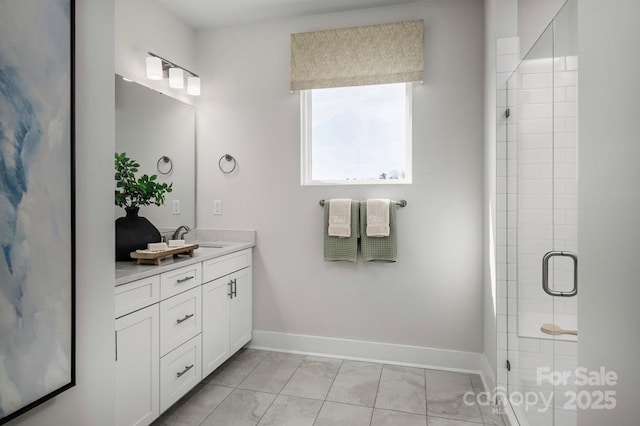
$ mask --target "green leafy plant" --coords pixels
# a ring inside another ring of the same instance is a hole
[[[165,193],[172,193],[172,184],[161,183],[157,181],[157,175],[143,175],[138,178],[136,176],[140,166],[136,161],[131,159],[124,153],[119,153],[115,152],[115,178],[116,182],[115,199],[115,204],[120,207],[129,208],[136,208],[140,206],[147,206],[153,204],[160,206],[165,203]]]

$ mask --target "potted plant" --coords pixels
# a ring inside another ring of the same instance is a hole
[[[116,260],[131,260],[130,253],[138,249],[145,249],[150,242],[159,242],[161,238],[160,231],[145,218],[138,216],[139,206],[148,206],[152,204],[159,206],[163,205],[165,200],[165,194],[172,192],[172,184],[157,182],[157,175],[144,175],[136,177],[140,165],[124,153],[115,153],[115,178],[116,182],[115,197],[115,204],[125,209],[126,216],[116,219]]]

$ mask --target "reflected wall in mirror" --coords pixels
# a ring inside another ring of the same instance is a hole
[[[181,225],[187,225],[195,229],[195,114],[193,106],[133,82],[124,81],[121,76],[115,75],[116,137],[115,148],[116,152],[126,152],[128,156],[140,164],[139,174],[157,175],[159,182],[173,183],[173,192],[166,194],[164,206],[141,206],[139,214],[152,222],[160,231],[176,228]],[[124,209],[116,207],[116,218],[125,215]],[[171,159],[171,165],[162,160],[163,156]],[[167,172],[172,164],[172,170],[165,175],[159,172]],[[177,207],[180,213],[174,212]]]

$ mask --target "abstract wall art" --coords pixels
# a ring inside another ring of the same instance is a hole
[[[74,111],[73,70],[74,0],[0,0],[0,425],[5,423],[75,385],[75,286]]]

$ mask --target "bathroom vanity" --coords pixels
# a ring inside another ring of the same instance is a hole
[[[116,426],[148,425],[250,340],[252,331],[252,252],[253,242],[226,243],[210,247],[202,246],[194,252],[194,257],[180,257],[164,260],[161,266],[136,265],[132,262],[117,262],[115,294],[116,390]]]

